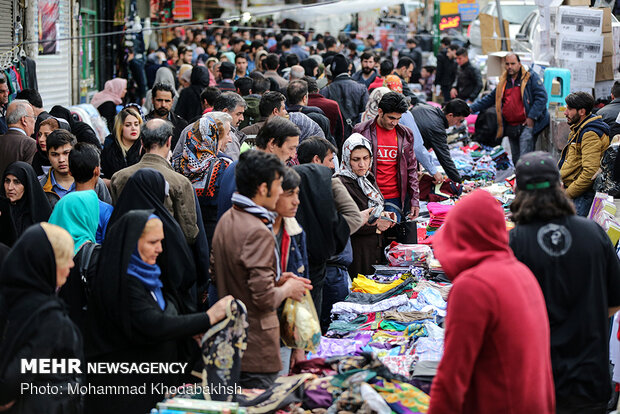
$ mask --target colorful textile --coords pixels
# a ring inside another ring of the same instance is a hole
[[[425,413],[429,410],[430,397],[417,388],[409,384],[397,381],[391,381],[382,379],[370,385],[384,398],[392,410],[398,414]]]
[[[380,358],[381,362],[394,374],[402,375],[407,378],[410,378],[413,362],[414,364],[415,356],[413,355],[402,355],[396,356],[388,355]]]
[[[369,343],[372,339],[372,334],[368,333],[355,335],[355,338],[348,339],[346,338],[338,339],[340,338],[330,338],[322,337],[317,352],[312,356],[323,358],[327,358],[335,356],[343,356],[357,354],[361,352],[361,348]]]
[[[360,274],[353,280],[351,289],[352,291],[376,294],[384,293],[389,290],[401,284],[404,280],[401,278],[394,281],[388,284],[384,283],[379,283],[369,279],[363,275]]]
[[[386,320],[390,320],[398,322],[411,322],[420,321],[428,319],[434,320],[435,316],[434,312],[430,311],[425,312],[417,311],[399,312],[401,311],[387,311],[383,313],[383,318]]]
[[[303,384],[315,376],[311,374],[300,374],[291,376],[278,377],[270,388],[255,398],[242,400],[240,397],[240,405],[246,407],[248,414],[259,414],[276,412],[278,409],[286,407],[290,404],[302,401],[303,388]]]
[[[388,310],[403,305],[408,302],[408,297],[404,293],[397,296],[388,298],[373,304],[364,304],[348,302],[337,302],[332,309],[332,314],[336,314],[350,312],[359,313],[357,314],[371,313]]]
[[[426,337],[421,337],[416,341],[415,348],[415,354],[416,358],[420,361],[440,361],[443,355],[443,339],[438,339]]]

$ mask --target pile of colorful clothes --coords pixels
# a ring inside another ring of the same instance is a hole
[[[432,234],[440,228],[444,223],[447,215],[449,211],[453,208],[453,204],[443,204],[431,202],[427,204],[427,208],[430,215],[430,219],[426,228],[427,230],[427,234]]]

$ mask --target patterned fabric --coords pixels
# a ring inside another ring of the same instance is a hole
[[[433,311],[422,312],[420,311],[410,311],[406,312],[394,311],[387,311],[383,313],[383,319],[390,320],[400,322],[411,322],[420,321],[428,319],[433,320],[435,319],[435,315]]]
[[[593,189],[598,192],[603,192],[616,197],[620,195],[620,183],[614,177],[618,177],[620,172],[615,172],[616,161],[620,147],[620,144],[615,143],[609,146],[605,151],[601,160],[601,174],[597,175]]]
[[[379,380],[371,386],[384,398],[392,410],[399,414],[419,413],[424,413],[428,412],[430,397],[419,389],[409,384],[397,381]]]
[[[274,413],[279,409],[286,407],[290,404],[302,401],[303,389],[303,384],[307,381],[314,378],[314,374],[301,374],[277,378],[275,382],[270,388],[255,398],[239,402],[241,406],[247,407],[248,414]]]
[[[366,106],[366,111],[362,115],[361,122],[365,122],[370,120],[374,120],[378,113],[378,106],[380,101],[384,94],[390,92],[390,89],[386,87],[378,87],[370,94],[369,99]]]
[[[315,356],[323,358],[327,358],[337,356],[343,356],[361,353],[361,348],[369,343],[372,339],[372,334],[368,333],[358,334],[355,338],[345,339],[347,338],[342,339],[321,337],[321,341]]]
[[[440,361],[443,355],[444,347],[444,343],[443,339],[439,339],[423,337],[417,340],[415,350],[415,354],[416,358],[420,361]]]
[[[210,328],[205,334],[202,340],[202,356],[204,364],[202,375],[202,383],[205,391],[204,396],[205,400],[231,401],[236,400],[236,394],[217,393],[212,395],[207,394],[210,389],[236,389],[240,379],[241,369],[241,360],[247,345],[247,311],[245,305],[240,300],[232,300],[226,310],[226,318]]]
[[[336,314],[349,312],[361,314],[378,312],[388,310],[408,303],[407,295],[403,294],[389,298],[373,304],[361,304],[349,302],[339,302],[335,304],[332,309],[332,314]]]
[[[368,207],[372,208],[380,206],[382,207],[384,203],[384,199],[381,193],[377,187],[373,185],[371,181],[367,178],[370,172],[372,165],[372,148],[370,143],[365,137],[358,133],[354,133],[347,139],[343,145],[342,154],[342,159],[340,175],[350,178],[356,181],[364,193],[368,198]],[[368,170],[364,176],[358,176],[352,169],[350,163],[351,152],[358,146],[362,146],[368,150],[371,157],[371,161]]]
[[[183,145],[183,152],[172,161],[172,165],[175,170],[188,178],[192,183],[198,196],[216,197],[216,180],[219,174],[224,171],[229,164],[229,161],[223,158],[218,158],[218,142],[220,138],[220,130],[215,121],[210,116],[206,116],[196,121],[188,132]]]
[[[383,86],[389,88],[390,90],[391,91],[403,94],[403,87],[401,79],[396,75],[389,75],[385,78]]]
[[[415,357],[414,355],[401,355],[397,356],[387,355],[389,356],[380,357],[381,362],[394,374],[402,375],[408,378],[410,377],[413,363],[414,363]]]

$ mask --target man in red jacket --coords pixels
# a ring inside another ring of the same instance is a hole
[[[536,279],[530,270],[516,259],[509,246],[503,210],[495,199],[486,191],[479,190],[461,200],[448,215],[445,224],[435,237],[434,251],[446,274],[454,283],[449,297],[445,325],[444,354],[432,385],[429,414],[486,413],[524,413],[555,414],[555,396],[549,348],[550,344],[549,324],[543,295]]]
[[[379,188],[385,200],[385,210],[396,213],[397,221],[404,220],[403,214],[411,221],[419,216],[419,194],[417,162],[413,148],[413,134],[410,128],[398,124],[402,114],[408,110],[408,104],[404,95],[394,92],[384,94],[378,106],[378,114],[374,119],[359,124],[354,127],[353,132],[359,133],[370,141],[373,150],[372,159],[373,174],[376,179]]]

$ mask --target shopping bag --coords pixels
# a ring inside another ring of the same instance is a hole
[[[316,310],[309,291],[306,291],[301,301],[297,301],[293,299],[289,298],[285,301],[280,320],[281,339],[285,345],[291,348],[315,352],[320,342],[321,336],[321,330]]]

